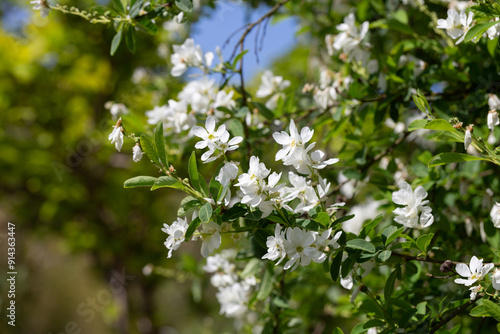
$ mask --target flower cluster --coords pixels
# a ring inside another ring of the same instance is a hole
[[[239,147],[238,145],[244,138],[237,136],[229,140],[230,134],[226,129],[224,124],[220,125],[216,131],[215,128],[216,123],[214,118],[212,116],[208,116],[206,121],[205,128],[196,125],[192,130],[194,135],[202,139],[203,140],[196,143],[195,148],[200,149],[208,148],[208,151],[202,155],[201,160],[206,163],[211,162],[215,160],[226,153],[226,152],[235,150]],[[215,152],[219,152],[216,156],[212,157]]]
[[[273,137],[278,144],[282,145],[282,149],[278,151],[275,157],[276,161],[282,160],[284,165],[288,166],[289,165],[294,166],[298,173],[308,175],[317,174],[317,169],[322,169],[329,165],[333,164],[339,161],[339,159],[331,159],[325,160],[325,153],[319,150],[309,153],[314,147],[316,142],[309,144],[306,148],[305,144],[311,140],[314,132],[307,127],[305,127],[299,132],[292,119],[289,126],[290,134],[289,134],[284,131],[273,133]]]
[[[201,254],[205,258],[221,245],[221,236],[220,232],[227,227],[227,224],[220,225],[210,220],[208,223],[203,223],[191,240],[202,239]],[[185,240],[186,234],[189,225],[186,218],[177,217],[179,218],[170,225],[164,224],[162,231],[169,235],[164,243],[167,249],[169,249],[168,257],[169,259],[172,255],[173,250],[177,250]],[[198,212],[194,212],[193,215],[192,220],[197,219]]]
[[[203,268],[205,272],[212,274],[210,281],[213,286],[218,290],[216,297],[221,306],[220,313],[228,317],[244,319],[252,316],[251,312],[248,307],[251,294],[254,290],[257,284],[256,276],[250,275],[243,278],[238,273],[235,264],[229,261],[234,260],[236,253],[234,250],[225,250],[218,254],[207,258],[207,263]]]
[[[369,22],[366,21],[362,23],[359,30],[355,23],[355,18],[354,13],[351,13],[344,18],[344,22],[336,26],[337,30],[341,32],[337,36],[327,35],[326,40],[329,55],[334,55],[334,50],[341,51],[351,59],[356,60],[354,61],[365,63],[370,55],[362,46],[368,46],[368,44],[364,41],[369,29]]]
[[[175,77],[180,76],[186,72],[189,67],[197,67],[207,72],[212,63],[214,56],[213,52],[208,52],[203,55],[200,45],[195,45],[193,38],[189,38],[181,45],[174,45],[173,48],[174,52],[171,56],[171,61],[174,65],[171,71],[171,75]]]
[[[276,108],[278,101],[280,97],[284,99],[285,95],[282,91],[290,86],[291,82],[288,80],[283,80],[283,76],[274,76],[273,72],[269,70],[266,70],[261,77],[261,84],[256,93],[256,97],[262,98],[266,97],[271,96],[265,104],[267,108],[272,109]]]
[[[289,269],[294,270],[300,265],[305,266],[309,265],[312,261],[320,264],[326,260],[328,252],[339,247],[337,242],[343,232],[338,232],[330,239],[332,229],[329,229],[320,234],[314,231],[307,231],[297,227],[288,227],[286,231],[282,231],[282,227],[276,223],[275,231],[275,235],[268,237],[266,243],[268,250],[266,254],[261,258],[273,261],[279,259],[276,265],[280,264],[287,255],[289,259],[284,266],[285,270]]]
[[[392,199],[395,204],[402,205],[405,207],[395,209],[393,212],[398,216],[393,219],[398,223],[406,227],[411,228],[423,229],[429,226],[434,222],[434,218],[432,214],[432,209],[425,205],[430,201],[424,200],[428,194],[422,186],[418,186],[414,192],[411,187],[407,182],[402,181],[398,184],[400,189],[392,194]]]
[[[467,15],[464,11],[458,12],[454,9],[449,9],[447,13],[448,17],[445,19],[439,19],[437,22],[437,28],[441,29],[445,29],[448,35],[453,39],[457,39],[456,45],[460,44],[471,27],[471,25],[473,18],[473,13],[471,12]]]

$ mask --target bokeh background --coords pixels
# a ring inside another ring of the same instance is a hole
[[[190,33],[205,51],[213,51],[216,45],[222,45],[233,31],[262,14],[269,8],[265,3],[220,1],[197,5],[199,9],[191,19],[196,22],[190,27],[166,27],[154,36],[139,34],[137,52],[133,55],[122,45],[113,58],[108,52],[114,32],[111,27],[90,24],[81,18],[52,12],[45,18],[31,8],[29,1],[3,0],[0,5],[0,285],[0,333],[81,333],[211,333],[232,332],[232,321],[220,316],[215,294],[200,266],[199,244],[188,243],[171,259],[166,258],[165,235],[161,230],[162,225],[175,220],[178,205],[183,196],[173,190],[151,192],[147,189],[123,189],[123,181],[135,175],[156,175],[154,168],[144,159],[139,163],[132,163],[130,142],[118,153],[106,138],[112,129],[111,113],[103,107],[108,100],[124,103],[135,116],[144,119],[144,112],[175,97],[182,84],[169,76],[168,61],[172,44],[180,44]],[[259,59],[249,55],[245,68],[247,79],[257,86],[260,72],[299,44],[295,36],[296,22],[292,19],[269,25]],[[6,326],[6,237],[8,221],[16,224],[16,328]],[[58,2],[84,9],[107,1],[78,0]],[[231,53],[232,48],[228,45],[223,54]],[[308,56],[301,50],[298,57]],[[286,61],[278,65],[287,68]]]

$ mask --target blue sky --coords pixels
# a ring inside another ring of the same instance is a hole
[[[215,51],[215,47],[218,45],[222,47],[229,36],[244,25],[257,20],[269,11],[270,7],[262,6],[256,9],[248,8],[243,1],[217,1],[216,9],[207,17],[203,18],[193,26],[191,37],[193,37],[196,44],[199,44],[204,52],[211,51]],[[290,19],[281,20],[275,24],[270,21],[267,27],[261,50],[259,53],[259,64],[253,51],[259,46],[255,46],[255,37],[257,26],[248,36],[245,43],[245,48],[250,50],[245,57],[244,66],[244,73],[246,77],[246,81],[250,80],[253,76],[269,67],[273,60],[290,50],[297,42],[295,35],[297,24],[296,19],[288,18]],[[234,47],[244,30],[237,33],[223,50],[224,59],[228,59],[233,51]],[[260,32],[263,32],[264,26],[261,26]],[[260,45],[260,37],[257,45]]]

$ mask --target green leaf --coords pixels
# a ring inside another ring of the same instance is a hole
[[[419,110],[428,115],[430,111],[430,108],[427,101],[423,95],[421,94],[415,94],[411,96],[415,104]]]
[[[390,250],[385,250],[379,253],[381,254],[378,255],[378,259],[379,259],[383,262],[387,261],[390,257],[392,253]]]
[[[175,189],[184,190],[184,185],[177,179],[173,177],[169,176],[160,176],[155,182],[151,189],[152,191],[157,189],[166,187]]]
[[[195,152],[192,152],[188,162],[188,172],[190,180],[192,185],[197,191],[202,192],[202,186],[201,188],[199,173],[197,167],[196,156]]]
[[[423,235],[417,238],[416,243],[419,249],[424,253],[428,252],[427,251],[427,249],[434,235],[435,234],[431,233],[429,234]]]
[[[499,38],[498,37],[491,40],[489,38],[487,41],[487,49],[491,57],[495,57],[495,54],[498,47]]]
[[[119,0],[112,0],[112,3],[115,9],[118,13],[123,14],[125,13],[124,6],[123,6],[121,1]]]
[[[249,50],[247,49],[240,53],[234,58],[232,66],[234,69],[236,65],[240,60]]]
[[[241,205],[235,205],[224,213],[222,216],[222,220],[225,221],[235,220],[236,219],[243,216],[247,213],[247,209],[245,206]]]
[[[193,9],[193,5],[191,1],[187,0],[176,0],[175,3],[176,5],[181,11],[186,12],[191,12]]]
[[[258,301],[259,300],[263,300],[267,298],[271,292],[273,288],[274,279],[273,270],[271,263],[270,262],[267,266],[263,276],[257,296]]]
[[[339,251],[339,252],[334,258],[332,261],[330,269],[330,274],[333,281],[337,281],[339,277],[341,265],[342,263],[343,251]]]
[[[409,26],[405,24],[400,21],[393,19],[392,19],[387,22],[387,24],[388,28],[392,30],[396,31],[410,35],[413,35],[414,33],[410,26]]]
[[[209,190],[209,188],[206,181],[203,176],[199,173],[198,172],[198,177],[199,183],[201,190],[201,191],[204,195],[208,197],[210,195]]]
[[[219,193],[221,190],[223,188],[219,182],[215,180],[215,177],[211,179],[209,185],[209,190],[210,194],[215,201],[218,202],[219,198]]]
[[[110,54],[112,57],[115,53],[120,44],[122,37],[122,30],[119,30],[115,36],[114,35],[111,45]]]
[[[496,321],[500,322],[500,305],[497,304],[490,300],[484,299],[482,300],[482,304],[488,312],[490,316],[492,316]]]
[[[364,226],[359,235],[360,238],[364,238],[380,223],[383,218],[383,216],[384,215],[380,214],[371,221]]]
[[[260,220],[262,216],[262,212],[259,210],[255,210],[246,215],[245,217],[247,220],[258,221]]]
[[[441,119],[437,119],[431,121],[426,124],[424,128],[426,129],[444,131],[453,132],[457,132],[457,131],[448,121]]]
[[[375,246],[369,242],[365,240],[361,239],[354,239],[346,242],[346,247],[354,249],[357,249],[371,253],[375,253]]]
[[[272,111],[268,109],[265,105],[261,104],[262,103],[253,102],[254,106],[258,109],[259,113],[269,120],[273,120],[274,119],[274,115]]]
[[[245,136],[244,131],[244,127],[241,121],[233,118],[228,121],[228,127],[231,132],[232,132],[233,136],[240,136],[244,138]]]
[[[337,225],[341,223],[345,223],[344,222],[349,220],[353,218],[354,218],[355,215],[353,214],[349,215],[347,215],[339,218],[335,220],[332,224],[333,225]]]
[[[344,333],[341,328],[337,327],[333,330],[332,334],[344,334]]]
[[[396,227],[391,225],[391,226],[386,227],[382,233],[382,240],[384,241],[384,245],[388,245],[402,233],[404,229],[404,227],[399,228],[399,229]]]
[[[168,160],[166,154],[165,145],[165,141],[163,129],[163,122],[159,122],[155,130],[155,146],[158,158],[162,165],[163,166],[168,168]]]
[[[366,333],[368,329],[364,327],[364,323],[365,325],[364,321],[363,323],[360,323],[355,326],[350,333],[351,334],[357,334]]]
[[[361,255],[361,251],[359,250],[351,254],[343,261],[341,269],[341,277],[347,277],[349,273],[360,256]]]
[[[202,205],[201,201],[191,196],[186,196],[181,202],[181,204],[178,210],[177,215],[180,217],[184,216],[191,211],[196,208]]]
[[[158,30],[158,28],[154,22],[149,19],[144,17],[143,19],[141,16],[141,18],[137,20],[138,25],[137,26],[142,30],[143,30],[151,35],[153,35],[157,34]]]
[[[137,17],[138,16],[143,5],[143,0],[137,0],[132,6],[130,9],[129,14],[130,17],[133,18]]]
[[[262,261],[258,258],[251,258],[247,263],[244,268],[240,275],[241,277],[245,278],[253,275],[256,276],[258,275],[258,272],[261,266]]]
[[[126,44],[128,49],[133,53],[135,53],[136,47],[135,35],[135,31],[133,27],[131,26],[129,26],[126,31]]]
[[[488,160],[487,158],[479,157],[461,153],[440,153],[429,160],[428,165],[430,167],[431,167],[453,163],[472,161],[483,160]]]
[[[194,218],[192,221],[189,225],[187,231],[186,229],[185,240],[186,242],[189,241],[196,230],[200,225],[201,223],[201,221],[199,217]]]
[[[424,129],[426,125],[428,122],[428,120],[424,119],[417,119],[410,123],[410,124],[408,127],[408,131],[413,131],[419,129]]]
[[[272,301],[272,302],[276,307],[281,308],[290,308],[289,304],[286,301],[279,297],[275,297]]]
[[[481,317],[490,316],[490,315],[488,311],[484,305],[479,305],[475,307],[470,311],[470,315],[474,317]]]
[[[147,136],[143,134],[140,138],[141,147],[146,154],[156,165],[161,166],[156,151],[150,138]]]
[[[386,282],[384,289],[384,297],[386,302],[388,302],[390,299],[394,290],[394,286],[395,284],[396,278],[398,271],[398,269],[395,269],[389,276]]]
[[[212,205],[209,203],[205,203],[200,209],[199,213],[199,217],[200,219],[203,223],[207,223],[209,222],[212,215]]]
[[[154,184],[157,179],[156,177],[146,176],[139,176],[126,180],[124,183],[124,188],[146,187],[150,187],[154,185]]]
[[[328,226],[330,222],[330,218],[328,214],[325,212],[320,212],[314,220],[320,224],[326,227]]]
[[[479,39],[488,29],[496,24],[498,24],[498,21],[493,21],[491,22],[479,23],[469,29],[464,38],[464,42],[467,42],[471,40],[478,35]]]

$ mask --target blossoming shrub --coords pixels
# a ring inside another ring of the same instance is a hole
[[[165,104],[152,105],[150,110],[135,110],[136,117],[124,106],[108,107],[115,118],[121,115],[108,138],[119,152],[130,138],[134,161],[152,162],[159,171],[157,175],[136,176],[125,181],[125,188],[148,187],[152,190],[171,188],[184,194],[176,221],[163,224],[167,259],[187,242],[198,242],[204,262],[200,263],[216,290],[221,314],[235,319],[235,327],[239,332],[264,333],[340,333],[344,331],[354,333],[449,333],[496,330],[500,315],[498,302],[500,227],[499,192],[498,107],[498,49],[500,6],[496,1],[477,4],[455,1],[447,3],[415,1],[352,1],[352,8],[336,2],[272,2],[273,7],[259,20],[246,26],[230,59],[224,59],[219,49],[205,54],[192,38],[173,43],[169,71],[173,78],[184,75],[189,68],[201,69],[201,76],[187,82],[178,93],[160,97]],[[297,53],[307,50],[308,71],[293,73],[295,57],[262,74],[260,87],[250,87],[245,80],[242,64],[247,56],[245,40],[249,32],[265,24],[273,15],[298,17],[307,44],[297,46]],[[135,27],[154,33],[160,20],[187,25],[194,6],[187,0],[171,2],[113,2],[114,10],[83,15],[93,23],[115,23],[116,34],[110,50],[113,55],[124,38],[130,50],[135,48]],[[75,14],[61,6],[39,1],[34,9],[49,8]]]

